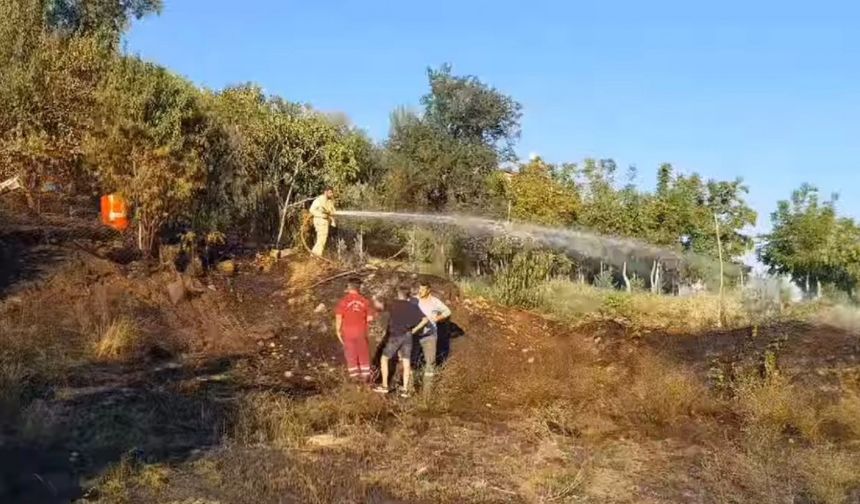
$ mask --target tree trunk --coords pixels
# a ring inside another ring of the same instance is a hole
[[[820,279],[816,279],[816,299],[821,299],[822,295],[822,285]]]
[[[295,178],[294,178],[290,185],[287,195],[283,203],[281,210],[280,216],[279,229],[276,240],[275,245],[275,249],[280,249],[280,245],[284,232],[287,213],[290,207],[290,199],[291,201],[294,186]]]
[[[143,225],[142,221],[138,218],[138,249],[142,252],[144,248],[143,243]]]
[[[714,214],[715,232],[717,241],[720,271],[719,287],[718,310],[718,327],[723,327],[723,300],[724,278],[724,269],[722,248],[721,241],[719,222],[716,214]]]
[[[807,299],[808,299],[811,292],[810,283],[810,275],[807,273],[805,280],[805,284],[804,293]]]
[[[38,213],[37,203],[33,196],[33,194],[30,189],[25,187],[24,192],[28,208],[32,211]]]
[[[657,286],[659,275],[658,262],[659,261],[655,259],[652,264],[652,267],[650,275],[650,284],[651,292],[655,294],[658,293],[659,289],[658,284]]]
[[[622,275],[625,286],[625,288],[628,293],[632,292],[632,288],[630,280],[628,277],[627,272],[627,262],[626,260],[623,264],[622,271]]]

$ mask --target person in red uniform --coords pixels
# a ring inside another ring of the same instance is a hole
[[[338,303],[335,310],[335,327],[337,336],[343,347],[347,368],[350,378],[362,381],[368,382],[371,375],[369,349],[369,325],[372,321],[376,313],[372,303],[360,293],[361,281],[357,278],[350,278],[347,283],[347,293]]]

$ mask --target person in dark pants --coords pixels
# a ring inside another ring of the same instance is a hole
[[[388,337],[380,359],[380,367],[382,384],[374,389],[377,393],[389,393],[389,363],[392,358],[398,357],[403,368],[403,386],[401,390],[401,397],[408,397],[411,392],[411,358],[413,337],[423,331],[430,321],[426,318],[417,305],[409,301],[409,287],[401,286],[397,291],[397,298],[386,306],[389,318],[388,325]]]

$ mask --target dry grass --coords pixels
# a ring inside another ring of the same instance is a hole
[[[16,416],[25,405],[32,389],[42,383],[51,381],[63,375],[67,369],[81,358],[81,338],[74,325],[69,323],[67,314],[62,312],[63,304],[54,296],[45,292],[26,292],[14,301],[0,302],[0,420]]]
[[[618,379],[612,371],[597,365],[575,339],[519,341],[499,337],[464,341],[448,363],[436,386],[435,406],[443,410],[465,415],[503,413],[526,410],[551,404],[562,399],[576,405],[593,400]]]
[[[790,470],[786,460],[787,454],[770,446],[763,450],[729,444],[715,449],[703,459],[701,472],[704,485],[717,503],[736,503],[747,502],[765,504],[782,504],[794,501],[794,497],[800,493],[802,487],[795,474]]]
[[[785,376],[777,375],[765,380],[750,378],[741,381],[736,388],[736,405],[747,427],[755,427],[757,431],[770,438],[782,435],[801,436],[808,441],[817,441],[820,437],[820,421],[810,392],[793,385]]]
[[[96,485],[98,489],[99,501],[120,504],[139,502],[134,496],[134,492],[146,492],[152,494],[158,494],[166,488],[169,481],[170,471],[166,466],[159,464],[140,464],[128,456],[124,456],[119,462],[108,469],[101,477]]]
[[[626,292],[597,288],[591,285],[578,283],[563,279],[548,281],[540,286],[536,298],[539,302],[536,310],[546,315],[570,322],[587,321],[596,317],[619,319],[640,329],[685,332],[708,330],[718,326],[719,320],[719,298],[716,294],[705,293],[689,297],[682,297],[652,294],[648,292]],[[729,291],[723,298],[723,320],[725,328],[742,327],[750,322],[749,315],[743,307],[741,291]],[[463,291],[473,296],[495,299],[495,290],[483,284],[465,281],[460,284]]]
[[[700,331],[714,328],[718,325],[719,297],[713,294],[705,293],[696,296],[684,297],[657,295],[645,292],[628,293],[597,288],[564,280],[555,280],[544,285],[544,290],[542,311],[548,314],[575,321],[598,314],[605,317],[622,319],[634,326],[643,329],[678,331]],[[732,291],[726,294],[723,300],[724,321],[728,327],[738,327],[747,322],[741,301],[740,293]]]
[[[831,405],[822,411],[822,418],[831,428],[832,433],[838,438],[849,439],[860,439],[860,395],[854,391],[846,391],[836,404]]]
[[[633,426],[641,426],[643,422],[656,426],[669,425],[685,417],[710,414],[722,406],[693,372],[656,356],[647,351],[631,354],[613,363],[606,363],[578,336],[561,337],[555,336],[526,341],[501,338],[485,338],[463,342],[447,365],[438,383],[435,401],[439,409],[463,416],[524,414],[533,417],[536,433],[549,426],[555,430],[574,432],[596,428],[623,420]]]
[[[23,364],[7,358],[2,358],[0,361],[0,420],[15,417],[20,409],[21,396],[24,391],[28,377],[27,372]]]
[[[718,409],[719,405],[701,381],[690,371],[649,354],[643,354],[636,362],[636,371],[618,394],[616,404],[620,414],[627,416],[635,423],[644,421],[656,426],[664,426],[672,424],[685,417],[714,412]]]
[[[822,446],[807,450],[796,455],[799,459],[799,471],[803,479],[808,493],[813,497],[814,501],[824,504],[842,504],[848,502],[848,493],[860,489],[860,460],[857,455],[839,451],[830,446]],[[855,498],[860,496],[860,493],[855,493]]]
[[[387,502],[390,496],[406,502],[638,502],[657,494],[662,502],[685,500],[677,481],[685,479],[706,488],[716,502],[845,502],[859,484],[860,464],[846,441],[860,438],[860,397],[848,393],[827,407],[808,390],[779,374],[768,380],[747,379],[736,386],[734,399],[720,399],[703,385],[705,376],[619,336],[595,346],[592,336],[530,314],[488,306],[471,319],[474,332],[456,342],[456,350],[440,374],[432,396],[405,401],[377,395],[344,383],[311,398],[296,398],[273,392],[247,394],[238,402],[232,440],[200,460],[177,467],[147,466],[125,459],[105,474],[98,486],[104,502],[182,502],[195,497],[182,492],[210,489],[220,502],[244,502],[252,495],[261,502]],[[80,304],[77,317],[69,317],[65,298],[78,283],[28,296],[24,304],[0,307],[0,401],[13,405],[29,438],[43,438],[53,427],[46,404],[25,399],[30,386],[61,374],[74,360],[122,360],[134,356],[146,342],[144,335],[152,330],[145,315],[123,309],[100,291]],[[640,293],[631,295],[563,282],[550,282],[540,310],[557,320],[580,321],[588,311],[596,317],[621,319],[635,328],[662,329],[668,334],[712,328],[716,321],[716,298],[707,295],[686,299]],[[728,296],[729,325],[742,324],[740,301]],[[829,436],[824,424],[838,425],[841,437]],[[691,434],[673,428],[690,425],[704,427]],[[843,445],[825,445],[824,439],[843,441]]]
[[[577,464],[568,462],[561,468],[554,468],[536,476],[536,493],[539,497],[540,502],[551,503],[578,502],[581,498],[589,479],[588,463]]]
[[[126,317],[121,317],[113,320],[101,329],[93,348],[94,355],[97,360],[105,362],[122,361],[132,358],[142,349],[145,344],[143,334],[134,321]]]
[[[857,454],[847,452],[830,445],[823,445],[807,448],[788,446],[758,437],[750,439],[748,434],[741,445],[730,445],[717,449],[707,456],[702,465],[704,482],[717,502],[758,502],[768,504],[791,502],[811,502],[825,504],[840,504],[857,501],[848,499],[851,494],[855,500],[860,494],[860,461]]]
[[[391,406],[381,397],[364,388],[359,388],[352,384],[343,384],[330,394],[297,400],[275,393],[260,393],[246,397],[242,409],[243,413],[239,420],[236,431],[237,438],[247,443],[268,443],[281,447],[293,447],[302,446],[311,435],[322,433],[343,434],[350,426],[379,423],[392,414]]]

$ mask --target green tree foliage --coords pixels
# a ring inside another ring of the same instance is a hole
[[[453,138],[461,142],[480,144],[492,147],[506,160],[514,159],[513,144],[520,134],[521,105],[510,97],[487,85],[474,76],[455,76],[450,65],[444,65],[438,69],[427,69],[430,91],[421,101],[425,108],[425,120],[432,126],[445,132]]]
[[[541,224],[553,226],[569,226],[575,223],[580,206],[579,196],[574,182],[564,170],[545,162],[538,157],[528,163],[521,166],[519,171],[511,180],[509,187],[510,196],[512,204],[512,217],[519,220],[535,222]]]
[[[748,190],[740,179],[732,181],[704,181],[698,174],[686,175],[675,175],[671,165],[665,164],[658,168],[656,189],[654,193],[639,191],[634,184],[635,168],[628,173],[628,184],[618,190],[615,178],[617,168],[612,160],[595,160],[587,159],[579,170],[583,200],[579,223],[589,228],[605,234],[635,237],[651,243],[713,257],[718,255],[714,221],[715,214],[720,223],[720,235],[725,255],[735,259],[752,249],[752,238],[743,231],[756,222],[756,215],[743,198]]]
[[[87,37],[61,37],[44,24],[43,5],[39,0],[10,0],[0,4],[0,82],[0,162],[0,176],[22,175],[32,206],[38,189],[47,179],[65,186],[85,180],[82,143],[84,134],[91,124],[91,113],[96,105],[96,91],[101,84],[109,62],[110,52],[100,40]]]
[[[447,65],[427,71],[429,91],[421,98],[422,112],[395,111],[385,145],[379,149],[343,115],[325,114],[276,96],[267,96],[253,83],[216,92],[204,91],[161,67],[120,55],[118,42],[131,21],[161,9],[161,0],[5,0],[0,7],[0,176],[21,175],[33,202],[45,180],[58,182],[67,193],[124,192],[132,201],[143,248],[149,251],[166,225],[191,227],[199,231],[233,230],[280,242],[292,204],[316,195],[326,185],[333,185],[366,206],[372,184],[385,207],[401,209],[466,211],[501,216],[510,208],[512,218],[555,226],[581,226],[601,233],[631,237],[706,258],[717,256],[716,217],[726,257],[735,260],[749,250],[753,241],[745,231],[757,218],[745,201],[747,189],[740,180],[720,181],[676,173],[668,163],[658,168],[654,192],[638,189],[633,168],[619,185],[616,165],[610,158],[556,166],[535,158],[509,178],[498,167],[514,159],[513,147],[520,134],[521,105],[475,76],[459,76]],[[832,202],[819,203],[814,189],[804,188],[774,214],[774,231],[760,255],[773,271],[817,279],[851,289],[859,275],[858,225],[835,214]]]
[[[387,168],[385,203],[390,207],[440,210],[448,208],[487,208],[493,200],[487,181],[496,172],[500,161],[513,158],[512,144],[519,135],[520,105],[511,98],[488,86],[473,76],[456,76],[451,73],[451,67],[446,65],[437,70],[428,70],[430,90],[421,100],[425,108],[423,116],[400,109],[392,115],[391,127],[384,164]]]
[[[736,258],[749,251],[752,246],[752,238],[744,233],[744,229],[755,224],[757,215],[747,204],[743,196],[749,191],[741,180],[727,181],[710,180],[706,182],[697,174],[674,176],[670,165],[662,165],[658,172],[658,187],[651,204],[649,230],[645,238],[657,244],[670,246],[680,243],[683,250],[713,257],[718,255],[714,221],[714,215],[719,222],[721,243],[727,257]]]
[[[151,13],[160,13],[162,6],[162,0],[40,0],[46,19],[51,27],[63,33],[78,35],[86,35],[99,34],[117,40],[119,35],[126,29],[132,19],[139,19]]]
[[[397,112],[392,119],[392,129],[386,146],[387,150],[384,162],[388,172],[385,183],[386,193],[385,202],[389,207],[440,210],[453,207],[476,207],[488,197],[486,180],[497,168],[497,156],[492,149],[481,143],[459,141],[415,115],[407,112]]]
[[[806,183],[792,194],[791,200],[779,201],[777,210],[771,215],[772,230],[765,238],[765,242],[758,252],[760,260],[774,273],[789,274],[809,292],[811,288],[810,281],[815,282],[817,288],[818,282],[831,283],[852,293],[860,276],[860,229],[852,219],[837,217],[835,197],[821,202],[818,189]]]
[[[332,119],[307,107],[288,102],[278,97],[266,97],[258,86],[247,85],[227,89],[210,98],[212,110],[225,134],[226,146],[221,146],[223,161],[218,164],[221,174],[212,193],[210,210],[224,209],[233,212],[232,218],[251,226],[261,226],[260,232],[277,228],[276,241],[281,240],[288,208],[295,202],[316,195],[327,185],[342,187],[366,180],[372,175],[373,147],[363,132],[355,129],[346,121]],[[233,204],[224,207],[224,197]]]
[[[135,216],[139,226],[139,246],[146,252],[151,252],[163,224],[189,218],[195,199],[204,187],[205,177],[203,157],[208,120],[200,103],[200,95],[194,86],[161,67],[132,58],[120,58],[113,67],[99,94],[100,109],[87,141],[88,160],[102,181],[105,188],[123,193],[135,207]]]

